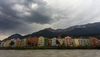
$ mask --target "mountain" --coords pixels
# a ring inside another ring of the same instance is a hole
[[[98,23],[94,23],[83,25],[78,25],[71,27],[70,27],[66,29],[65,28],[66,32],[65,30],[63,34],[67,34],[66,33],[69,35],[84,35],[89,34],[93,34],[97,33],[95,34],[100,33],[100,22],[96,22]]]
[[[10,36],[7,38],[3,40],[6,40],[16,38],[22,38],[23,36],[19,34],[14,34]]]
[[[32,37],[37,36],[37,37],[42,36],[50,38],[58,36],[68,36],[66,35],[75,36],[100,36],[100,22],[95,22],[97,23],[91,23],[83,25],[79,25],[68,27],[70,28],[62,29],[56,29],[56,30],[51,28],[47,28],[39,31],[38,32],[34,32],[34,33],[23,36],[22,36],[19,34],[15,34],[7,38],[7,39],[16,38],[26,38],[30,36]]]

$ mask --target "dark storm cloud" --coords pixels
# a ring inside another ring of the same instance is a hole
[[[15,29],[24,25],[26,24],[24,23],[33,23],[46,24],[51,22],[52,18],[51,19],[51,14],[50,14],[46,12],[51,10],[49,9],[48,11],[48,7],[47,7],[45,2],[42,0],[25,0],[22,2],[18,2],[21,0],[8,0],[10,1],[6,0],[0,0],[0,29],[5,30],[5,29],[8,30]],[[24,9],[28,8],[27,9],[29,10],[25,10],[26,13],[27,11],[30,15],[23,15],[23,13],[24,13],[24,10],[22,10],[23,12],[19,12],[20,11],[14,10],[17,8],[13,9],[14,4],[15,6],[17,4],[21,6],[22,6],[26,7]],[[39,5],[38,6],[38,8],[36,10],[32,9],[31,5],[33,4],[31,3]],[[24,16],[18,16],[20,15],[22,15]],[[16,2],[13,2],[14,1]]]
[[[37,23],[44,24],[45,23],[49,23],[51,20],[50,16],[46,16],[41,14],[41,13],[36,12],[32,12],[33,14],[29,16],[26,17],[25,15],[26,19],[27,17],[26,21],[30,23],[36,22]]]

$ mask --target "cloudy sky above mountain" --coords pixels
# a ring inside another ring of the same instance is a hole
[[[88,23],[98,22],[100,21],[99,17],[100,19],[100,0],[0,0],[0,39],[6,38],[7,37],[12,34],[17,33],[24,35],[27,34],[35,32],[45,28],[49,28],[50,27],[54,29],[59,29],[59,28],[63,29],[67,28],[71,26],[78,25],[80,25]]]

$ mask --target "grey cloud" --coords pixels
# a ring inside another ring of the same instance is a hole
[[[25,20],[30,23],[36,22],[37,23],[43,24],[46,23],[50,23],[51,19],[51,17],[49,16],[42,15],[41,13],[35,12],[31,12],[33,13],[29,16],[25,16]]]
[[[5,30],[5,29],[8,30],[15,29],[24,25],[26,24],[24,23],[36,23],[43,24],[47,24],[51,22],[51,20],[54,20],[51,18],[51,14],[49,15],[47,14],[50,14],[45,12],[49,10],[48,9],[46,6],[46,2],[45,2],[42,0],[24,0],[24,2],[11,2],[10,0],[10,2],[7,0],[0,0],[0,8],[1,6],[0,10],[1,14],[0,19],[0,27],[1,25],[0,29]],[[19,14],[21,15],[22,13],[16,10],[12,9],[12,7],[16,4],[18,4],[23,6],[29,9],[30,10],[26,11],[32,15],[20,17]],[[33,4],[31,3],[36,3],[38,6],[37,10],[32,9],[30,8],[30,4]],[[19,1],[21,0],[17,0]]]

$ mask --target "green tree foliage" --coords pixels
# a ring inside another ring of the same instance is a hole
[[[31,45],[31,43],[29,40],[27,44],[29,45],[27,46]]]
[[[57,42],[55,43],[60,44],[58,40],[55,41]]]
[[[36,44],[32,43],[32,47],[33,46]]]
[[[48,46],[50,46],[50,43],[48,43]]]
[[[11,41],[10,44],[11,46],[15,44],[14,41]]]

